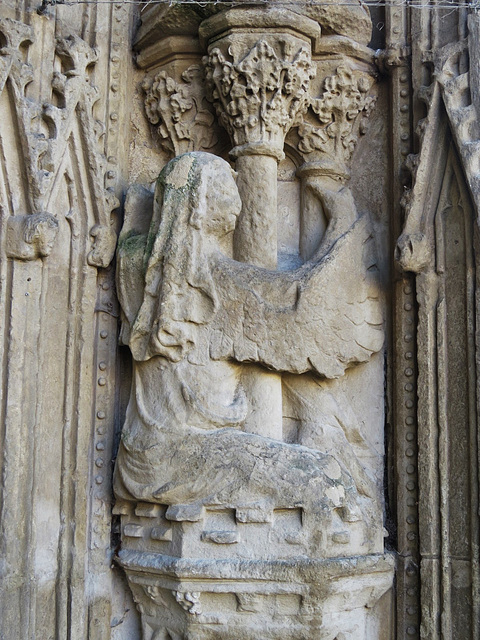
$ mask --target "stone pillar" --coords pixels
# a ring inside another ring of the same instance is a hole
[[[272,150],[247,144],[244,148],[237,148],[236,154],[237,158],[236,166],[238,173],[237,183],[243,204],[235,239],[235,253],[238,260],[273,269],[277,267],[277,230],[276,226],[277,204],[277,163],[279,155],[275,157],[270,154]],[[241,381],[249,400],[249,411],[245,427],[247,431],[278,439],[282,439],[282,398],[281,377],[278,373],[270,372],[259,366],[253,364],[246,369]]]
[[[236,160],[237,182],[243,205],[236,232],[235,243],[235,256],[239,260],[274,270],[277,266],[277,164],[282,159],[285,135],[307,109],[309,84],[315,73],[311,60],[312,42],[320,37],[320,26],[314,21],[287,10],[261,7],[233,9],[211,17],[200,25],[200,38],[208,45],[207,80],[220,121],[227,130],[234,145],[229,155]],[[245,372],[242,382],[249,399],[250,408],[245,427],[247,431],[278,439],[282,439],[282,399],[281,376],[254,365]]]

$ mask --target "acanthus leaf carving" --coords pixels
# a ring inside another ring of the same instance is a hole
[[[291,45],[286,39],[283,43],[283,55],[278,55],[274,48],[265,40],[260,40],[240,61],[229,61],[219,48],[214,48],[205,60],[207,81],[210,91],[209,97],[214,102],[221,123],[226,129],[237,146],[252,143],[271,143],[282,148],[284,137],[289,130],[305,112],[308,106],[308,92],[310,81],[315,75],[309,50],[303,46],[294,54]]]
[[[162,71],[153,78],[146,78],[143,84],[143,88],[146,93],[145,108],[148,119],[154,125],[158,125],[157,130],[163,141],[165,148],[175,156],[185,152],[211,149],[218,143],[218,132],[212,107],[206,100],[204,86],[204,75],[203,68],[198,65],[192,65],[182,73],[179,83],[166,72]]]
[[[376,98],[370,94],[373,78],[365,72],[355,73],[349,65],[345,63],[338,67],[335,75],[327,77],[324,82],[324,93],[320,98],[311,98],[310,109],[321,126],[305,122],[299,125],[298,130],[300,141],[298,145],[299,150],[310,160],[320,160],[327,156],[345,171],[348,161],[350,160],[360,135],[365,133],[367,120],[375,105]]]
[[[192,615],[201,615],[202,611],[200,601],[200,592],[182,592],[173,590],[172,592],[178,604],[187,612]]]

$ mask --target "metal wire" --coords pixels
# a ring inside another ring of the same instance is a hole
[[[353,6],[357,7],[361,4],[371,7],[384,7],[435,10],[454,9],[470,9],[476,11],[480,9],[480,0],[476,0],[464,3],[453,0],[441,0],[437,3],[415,2],[415,0],[402,0],[393,2],[386,0],[376,0],[369,2],[356,2],[352,1],[328,2],[321,0],[276,0],[273,5],[286,7],[303,5],[308,6]],[[184,5],[198,5],[202,7],[210,5],[222,5],[235,6],[254,5],[263,6],[269,4],[271,0],[243,0],[203,0],[199,2],[192,0],[43,0],[42,6],[73,6],[81,4],[119,4],[123,5],[132,4],[142,7],[142,5],[155,5],[159,4],[171,6]]]

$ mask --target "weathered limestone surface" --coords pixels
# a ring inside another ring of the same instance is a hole
[[[478,439],[476,375],[477,366],[475,321],[478,293],[477,267],[479,180],[478,77],[477,60],[478,16],[471,15],[468,22],[472,39],[445,44],[443,32],[436,33],[439,43],[433,59],[435,78],[422,92],[427,108],[426,119],[421,123],[422,144],[419,154],[410,160],[415,184],[405,200],[406,217],[405,226],[397,244],[396,257],[401,268],[416,274],[416,295],[418,303],[418,455],[419,537],[421,637],[474,637],[478,632],[479,603],[476,595],[479,583],[478,560]]]
[[[392,640],[478,637],[480,609],[478,459],[478,345],[479,77],[479,21],[474,9],[389,3],[386,7],[350,3],[168,4],[89,3],[75,5],[28,0],[4,0],[0,5],[0,346],[0,637],[85,640],[273,639]]]
[[[392,558],[384,553],[382,479],[382,409],[381,356],[372,359],[384,346],[384,279],[379,270],[372,223],[367,212],[360,216],[348,184],[350,159],[375,102],[373,52],[364,45],[333,29],[331,22],[273,6],[225,8],[198,22],[199,49],[182,47],[183,36],[197,34],[189,21],[193,9],[187,8],[183,33],[178,8],[171,13],[175,28],[157,8],[146,14],[137,42],[139,64],[150,72],[144,82],[146,114],[173,158],[159,175],[153,199],[140,184],[129,190],[117,256],[117,286],[122,312],[121,339],[134,356],[132,388],[115,469],[115,513],[121,516],[121,563],[142,616],[143,637],[255,638],[260,620],[265,638],[381,638],[381,598],[392,585]],[[358,381],[353,366],[364,366],[364,384],[373,383],[370,408],[355,401]],[[230,137],[236,175],[225,160],[225,137],[204,125],[217,121]],[[346,588],[353,598],[342,603],[337,598]],[[288,205],[277,199],[280,192],[289,193]],[[196,80],[204,74],[207,92]]]
[[[118,571],[112,571],[111,512],[111,480],[118,392],[116,379],[118,303],[115,296],[112,260],[117,241],[118,209],[126,173],[126,71],[130,66],[127,7],[51,8],[38,15],[38,3],[4,1],[0,7],[0,327],[2,363],[0,378],[0,458],[2,469],[0,501],[0,637],[5,638],[114,638],[116,626],[125,616],[125,609],[133,609]],[[126,635],[138,635],[134,624]]]
[[[366,361],[383,346],[381,298],[368,222],[351,211],[352,225],[334,244],[294,271],[273,271],[233,261],[233,234],[242,203],[228,163],[212,155],[199,152],[180,155],[166,166],[158,179],[149,234],[136,234],[136,221],[129,217],[120,237],[117,282],[124,318],[122,337],[134,357],[134,380],[115,471],[116,512],[122,515],[122,549],[118,556],[128,575],[143,618],[144,637],[166,632],[197,637],[255,637],[256,616],[235,614],[263,612],[263,632],[266,637],[281,638],[291,623],[280,609],[256,605],[244,610],[240,600],[246,588],[255,600],[278,599],[285,589],[279,584],[290,580],[298,618],[291,637],[335,637],[340,631],[366,637],[366,622],[359,613],[362,606],[372,607],[391,584],[391,564],[383,554],[383,517],[378,487],[356,455],[340,425],[330,427],[318,416],[307,423],[305,408],[298,413],[300,438],[310,446],[286,443],[245,430],[250,398],[243,382],[250,372],[238,365],[244,362],[259,362],[278,371],[337,378],[352,364]],[[314,573],[325,566],[357,588],[359,601],[336,611],[332,592],[306,605],[319,585]],[[200,571],[208,582],[178,597],[167,605],[170,565],[182,580],[191,580]],[[272,573],[267,592],[256,582],[263,572]],[[355,559],[350,571],[344,572],[342,557]],[[223,605],[220,593],[228,593],[236,606]],[[252,565],[254,576],[248,577],[239,561]],[[202,613],[202,600],[211,600],[209,612]],[[282,561],[295,559],[291,571]],[[354,282],[345,275],[358,273]]]

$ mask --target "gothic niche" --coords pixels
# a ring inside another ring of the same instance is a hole
[[[369,416],[358,416],[344,389],[359,382],[354,368],[368,367],[384,347],[383,300],[369,215],[359,215],[348,184],[349,162],[364,120],[374,105],[372,52],[368,48],[370,22],[361,5],[293,11],[268,5],[222,9],[208,17],[189,6],[189,26],[197,15],[197,40],[188,56],[171,54],[177,37],[157,8],[146,16],[138,38],[139,60],[147,60],[146,111],[173,156],[158,177],[153,198],[137,185],[127,195],[125,219],[118,246],[117,283],[123,317],[121,339],[133,355],[133,382],[115,470],[116,513],[121,515],[122,544],[117,560],[124,569],[141,615],[144,640],[176,639],[203,640],[304,639],[379,638],[375,605],[392,584],[393,563],[384,550],[381,451],[374,451],[363,427]],[[279,162],[281,175],[296,173],[300,181],[299,219],[276,214],[289,206],[278,202]],[[298,254],[284,261],[278,250],[290,235],[281,227],[287,220],[297,227]],[[222,156],[220,125],[229,133],[236,173]]]

